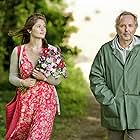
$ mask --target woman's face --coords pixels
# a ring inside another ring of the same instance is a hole
[[[37,21],[32,28],[31,32],[30,30],[30,35],[34,38],[42,39],[45,38],[46,32],[46,25],[44,21],[45,20],[39,19]]]

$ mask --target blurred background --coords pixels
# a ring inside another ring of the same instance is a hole
[[[68,6],[67,11],[69,11],[73,13],[74,20],[73,25],[77,26],[79,30],[76,34],[72,34],[70,40],[69,38],[69,43],[73,46],[78,46],[78,48],[82,49],[82,52],[81,52],[79,57],[77,61],[78,64],[81,68],[87,81],[88,81],[88,77],[90,69],[91,64],[97,52],[101,46],[103,44],[107,41],[111,40],[116,34],[115,31],[115,20],[118,15],[123,11],[128,11],[132,12],[138,16],[138,21],[140,24],[140,18],[139,1],[137,0],[107,0],[109,1],[101,0],[64,0],[68,3],[69,7]],[[140,35],[140,28],[138,28],[136,34]],[[83,62],[80,61],[84,60],[83,61]]]
[[[89,88],[89,82],[88,77],[90,70],[91,65],[95,56],[101,45],[110,40],[115,36],[115,20],[119,13],[125,10],[130,11],[137,15],[138,15],[138,22],[139,20],[140,12],[139,7],[138,0],[109,0],[107,1],[101,0],[35,0],[0,0],[0,70],[0,140],[4,140],[5,128],[5,105],[14,97],[15,93],[15,87],[10,84],[8,80],[9,68],[10,56],[12,51],[15,46],[20,45],[21,39],[17,37],[11,37],[7,35],[11,31],[17,31],[21,29],[27,17],[31,14],[37,12],[43,13],[47,19],[47,33],[46,38],[48,42],[53,45],[58,46],[61,48],[64,59],[65,59],[68,71],[68,78],[63,80],[61,84],[56,87],[59,95],[61,108],[61,116],[57,116],[54,124],[54,128],[52,136],[52,140],[107,140],[106,130],[100,126],[100,107],[92,95]],[[139,35],[140,32],[139,27],[136,34]]]

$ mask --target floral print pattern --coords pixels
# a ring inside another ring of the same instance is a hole
[[[56,112],[56,100],[54,90],[54,86],[42,81],[38,81],[35,86],[31,87],[26,90],[24,94],[22,92],[21,101],[22,106],[21,109],[21,115],[15,129],[11,135],[9,139],[10,140],[49,140],[50,138],[53,126],[53,124]],[[20,63],[20,75],[22,79],[28,78],[31,74],[33,69],[33,65],[32,64],[28,59],[26,55],[25,46],[22,53],[22,59]],[[20,89],[16,91],[20,93],[21,92]]]

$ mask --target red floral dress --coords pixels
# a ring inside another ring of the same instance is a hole
[[[51,135],[53,124],[56,112],[56,100],[54,90],[54,86],[42,81],[38,81],[34,87],[31,87],[26,90],[24,94],[22,92],[21,101],[22,106],[21,109],[21,115],[18,122],[16,127],[9,139],[10,140],[49,140]],[[22,79],[26,79],[26,78],[30,77],[31,73],[32,73],[33,67],[32,63],[28,60],[25,49],[25,46],[23,49],[21,62],[20,63],[20,75]],[[20,90],[19,90],[16,92],[20,92]]]

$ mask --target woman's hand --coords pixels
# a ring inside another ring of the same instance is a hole
[[[45,77],[43,73],[38,71],[34,69],[32,74],[37,80],[41,80],[44,81]]]
[[[62,74],[60,77],[59,75],[57,79],[52,76],[50,76],[46,78],[43,73],[36,70],[35,71],[34,69],[32,74],[36,79],[41,80],[53,85],[57,85],[61,83],[63,75],[62,77]]]
[[[36,83],[36,79],[32,78],[28,78],[26,79],[22,80],[24,79],[21,80],[21,84],[26,87],[33,87]]]

